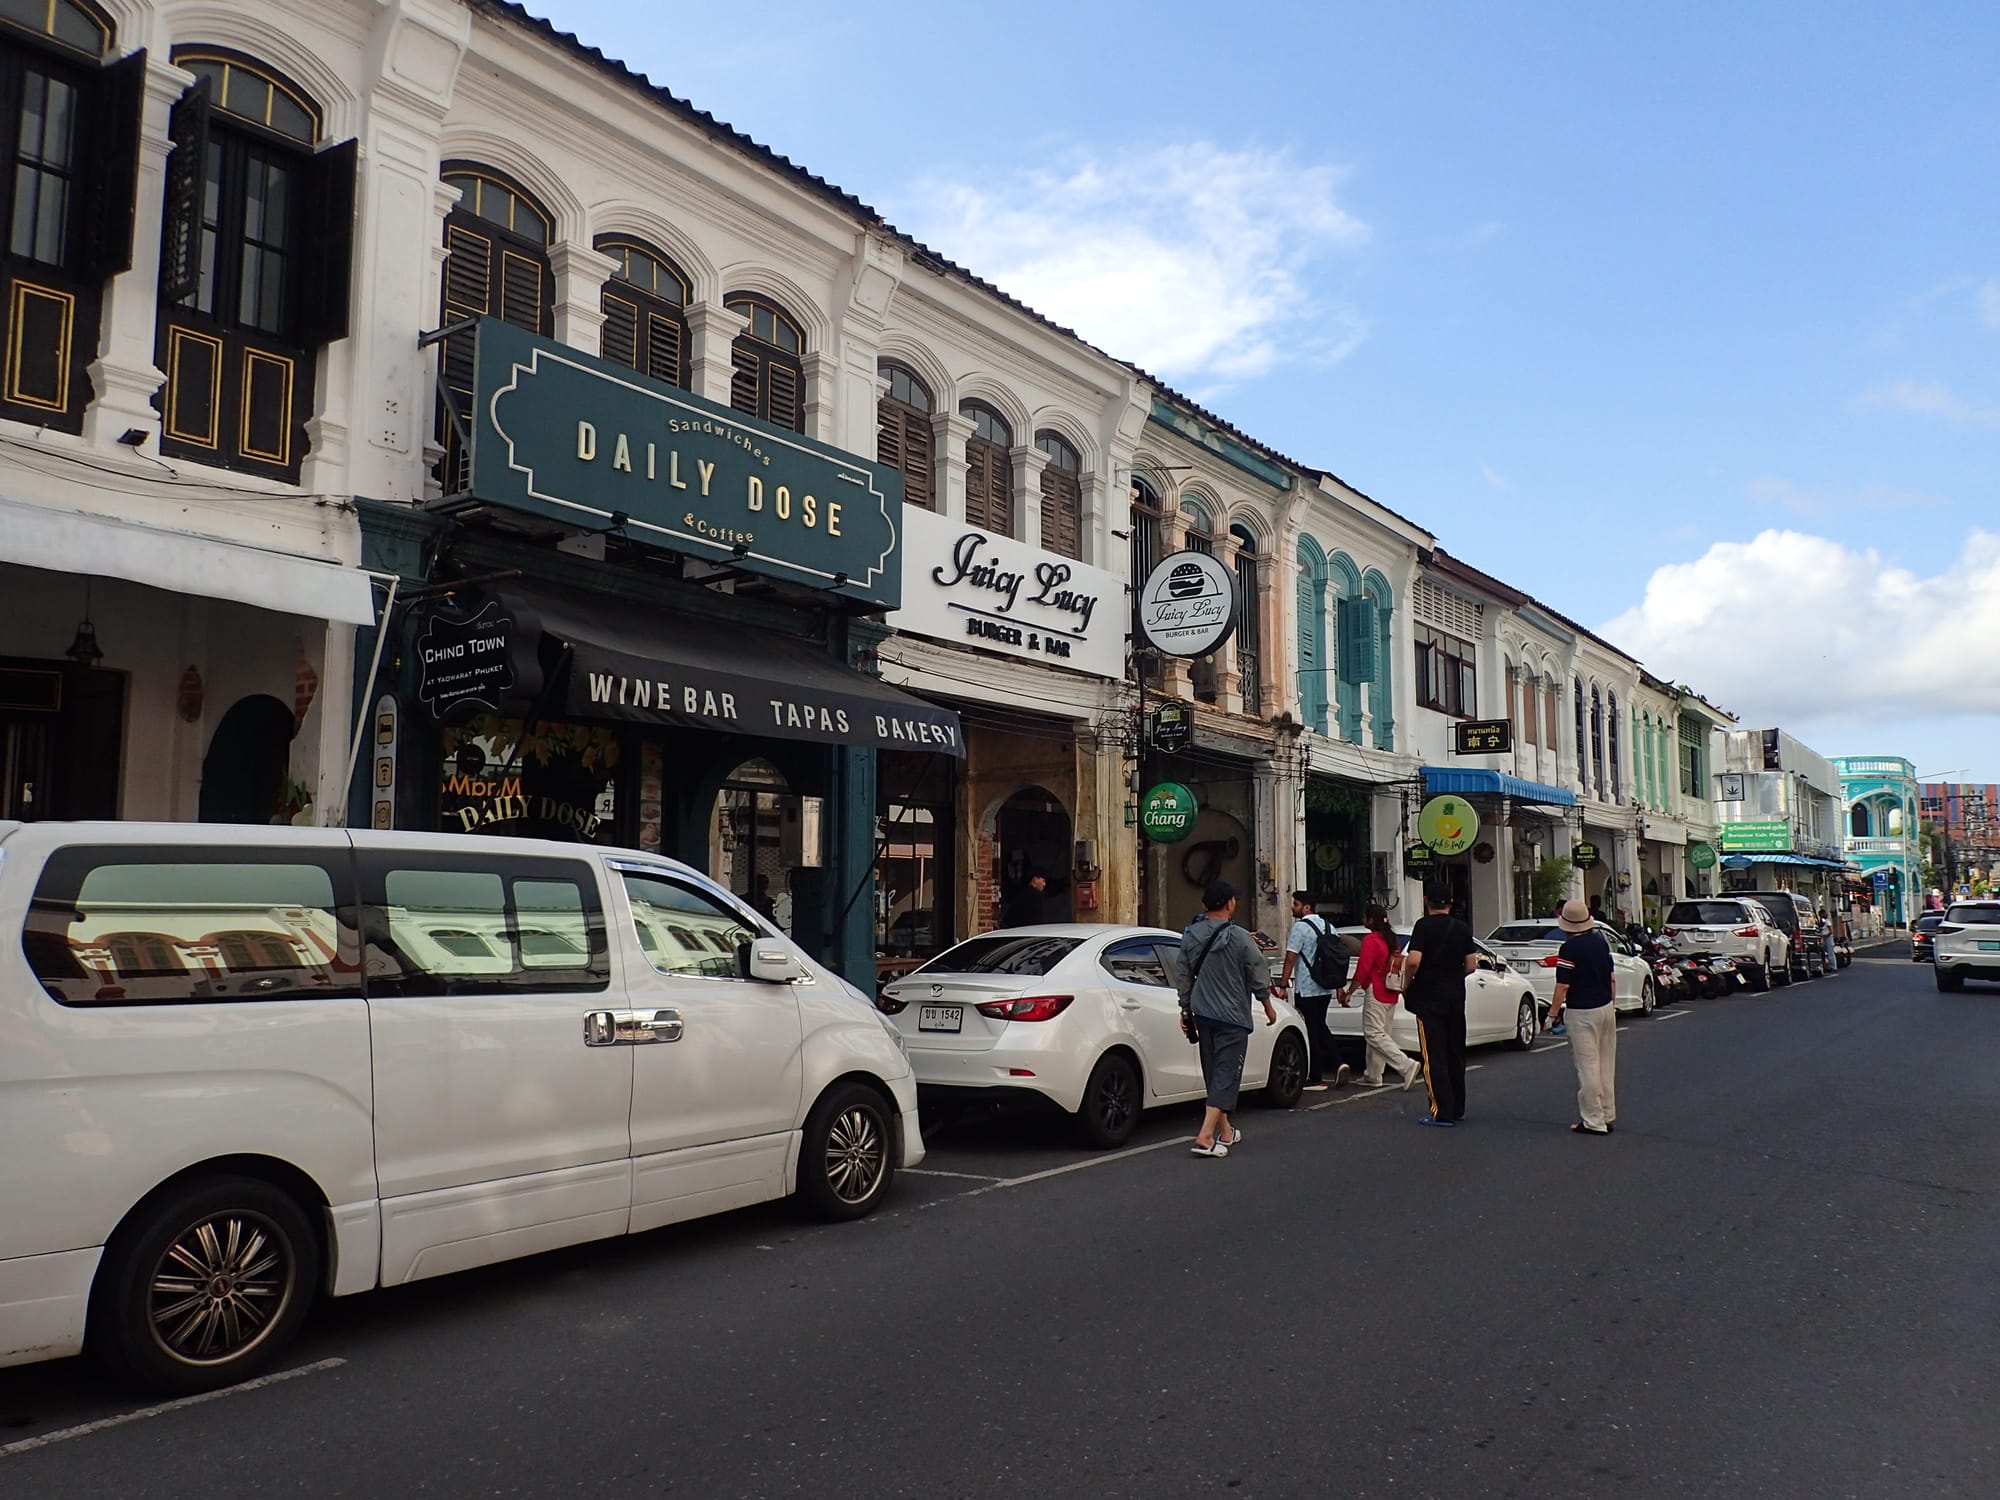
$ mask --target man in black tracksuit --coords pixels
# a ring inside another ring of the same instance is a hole
[[[1466,977],[1475,971],[1477,950],[1470,927],[1450,914],[1452,898],[1449,889],[1432,884],[1425,889],[1426,915],[1414,925],[1404,961],[1405,1006],[1419,1023],[1425,1081],[1429,1097],[1429,1113],[1419,1118],[1421,1124],[1443,1127],[1454,1126],[1465,1115]]]

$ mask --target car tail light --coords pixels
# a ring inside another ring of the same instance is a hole
[[[1559,955],[1545,955],[1539,960],[1540,966],[1547,968],[1552,968],[1557,967],[1560,961]]]
[[[1662,928],[1661,937],[1664,939],[1673,939],[1678,937],[1679,933],[1677,929],[1670,927]]]
[[[1074,997],[1069,995],[1024,998],[984,1003],[975,1006],[979,1013],[991,1019],[1031,1022],[1047,1021],[1056,1018],[1072,1003]]]
[[[877,997],[876,1006],[881,1013],[892,1016],[899,1014],[907,1008],[908,1002],[885,994]]]
[[[1758,927],[1753,925],[1735,930],[1734,935],[1740,937],[1754,939],[1760,935]]]

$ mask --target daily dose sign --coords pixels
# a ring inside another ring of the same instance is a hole
[[[896,553],[903,484],[895,471],[496,320],[478,320],[471,439],[471,492],[474,500],[592,531],[610,528],[618,516],[632,539],[893,609],[900,602],[901,572]]]

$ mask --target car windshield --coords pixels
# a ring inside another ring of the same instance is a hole
[[[1519,922],[1500,926],[1489,934],[1487,941],[1496,944],[1521,944],[1547,942],[1560,944],[1568,937],[1561,929],[1552,923],[1537,923]]]
[[[1944,914],[1940,912],[1932,912],[1919,917],[1916,930],[1924,932],[1933,931],[1944,919]]]
[[[2000,925],[2000,902],[1958,904],[1951,907],[1944,919],[1952,924],[1973,925]]]
[[[1037,977],[1048,974],[1062,959],[1079,946],[1082,939],[1047,935],[996,933],[967,940],[947,950],[914,972],[946,974],[995,974]]]
[[[1742,907],[1733,902],[1704,902],[1685,901],[1674,904],[1667,918],[1669,925],[1727,926],[1743,922],[1745,915]]]

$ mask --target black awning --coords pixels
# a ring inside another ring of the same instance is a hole
[[[609,599],[594,607],[540,591],[504,590],[538,620],[544,640],[544,664],[555,670],[548,645],[567,648],[566,680],[554,684],[567,717],[703,729],[814,742],[942,752],[962,758],[966,751],[958,716],[849,667],[807,643],[746,627],[663,617],[616,619],[609,612],[632,607]]]

